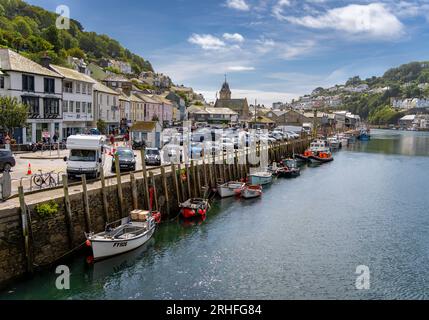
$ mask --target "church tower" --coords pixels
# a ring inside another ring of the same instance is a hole
[[[231,100],[231,91],[225,75],[225,81],[220,92],[220,99],[223,100]]]

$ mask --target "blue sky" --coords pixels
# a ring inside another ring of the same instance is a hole
[[[234,97],[246,97],[252,102],[257,98],[259,103],[270,104],[275,101],[287,101],[309,92],[320,85],[326,87],[345,82],[348,78],[359,74],[362,78],[383,74],[386,69],[405,63],[418,60],[429,60],[429,0],[380,1],[288,0],[162,0],[151,1],[73,0],[29,0],[28,2],[55,12],[56,5],[64,4],[70,7],[71,17],[80,21],[88,31],[108,34],[136,53],[151,61],[156,71],[163,72],[171,76],[174,82],[191,86],[197,91],[203,93],[208,101],[214,100],[226,72]]]

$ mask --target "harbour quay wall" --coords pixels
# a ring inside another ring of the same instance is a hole
[[[96,182],[87,183],[85,179],[78,185],[69,184],[65,177],[63,188],[26,194],[21,189],[19,198],[8,200],[5,205],[0,206],[0,289],[4,288],[16,279],[32,274],[45,267],[50,267],[83,246],[86,240],[85,233],[103,231],[107,223],[114,222],[128,216],[133,209],[150,208],[161,212],[164,221],[177,217],[179,212],[179,204],[193,197],[205,197],[218,183],[246,178],[251,166],[248,161],[239,161],[240,156],[249,158],[249,152],[241,155],[236,152],[228,160],[224,155],[214,163],[211,155],[198,161],[192,161],[188,164],[169,165],[158,168],[146,169],[136,172],[118,175],[114,178],[103,178]],[[310,138],[304,138],[292,142],[275,144],[268,149],[269,161],[281,161],[284,157],[291,156],[293,152],[300,153],[310,144]],[[42,210],[44,206],[53,211]]]

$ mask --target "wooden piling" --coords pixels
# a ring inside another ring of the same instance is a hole
[[[91,223],[90,214],[89,203],[87,186],[86,175],[82,175],[81,177],[82,181],[83,196],[84,214],[86,230],[87,233],[91,232]]]
[[[138,198],[137,185],[135,175],[134,173],[130,173],[130,183],[132,196],[133,208],[135,210],[139,209]]]
[[[25,255],[26,263],[26,271],[32,274],[33,270],[33,260],[32,247],[32,243],[30,235],[31,224],[29,223],[27,206],[25,202],[23,185],[18,187],[20,207],[21,214],[22,232],[24,240]]]
[[[143,179],[144,190],[145,200],[145,204],[148,209],[149,209],[150,205],[149,193],[148,178],[146,165],[145,158],[145,151],[142,147],[141,152],[142,161]]]
[[[157,211],[159,210],[157,194],[156,184],[154,175],[152,171],[151,170],[150,175],[151,183],[154,191],[153,195],[155,204],[155,210]],[[152,208],[151,208],[152,210],[154,209]]]
[[[117,153],[116,153],[114,157],[115,159],[115,167],[117,183],[118,197],[120,212],[120,214],[121,218],[124,213],[123,194],[122,184],[121,179],[121,174],[120,170],[119,157]]]
[[[196,195],[198,197],[200,197],[202,193],[201,178],[200,170],[200,166],[198,165],[195,167],[196,173],[197,187],[198,191]]]
[[[176,193],[176,197],[178,204],[182,203],[179,201],[181,200],[180,195],[179,185],[178,181],[177,172],[176,168],[174,164],[171,164],[171,170],[173,182],[175,189]]]
[[[179,163],[178,167],[180,183],[180,188],[182,199],[181,197],[183,203],[184,202],[186,201],[185,189],[184,182],[182,175],[182,167],[180,163]],[[179,203],[180,205],[180,202]]]
[[[63,175],[62,179],[63,185],[64,197],[65,219],[68,237],[69,245],[69,249],[72,249],[73,247],[74,238],[73,233],[72,215],[70,199],[69,194],[68,181],[68,177],[67,175]]]
[[[162,165],[161,167],[161,179],[162,177],[163,190],[166,204],[167,214],[169,217],[170,215],[170,201],[169,192],[167,184],[167,179],[165,169]],[[173,172],[172,173],[173,175]]]
[[[186,178],[187,186],[188,198],[192,198],[191,185],[190,169],[188,164],[186,164]]]
[[[107,193],[106,186],[104,170],[101,170],[100,172],[101,184],[101,190],[103,206],[103,210],[104,216],[103,216],[105,223],[109,223],[110,222],[109,209],[107,197]]]

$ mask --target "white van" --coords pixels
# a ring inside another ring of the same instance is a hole
[[[99,178],[101,170],[103,170],[105,162],[105,152],[106,138],[105,136],[87,135],[76,135],[74,136],[70,136],[67,140],[67,149],[70,150],[70,155],[63,160],[67,162],[67,174],[69,178],[79,177],[84,174],[89,178]]]

